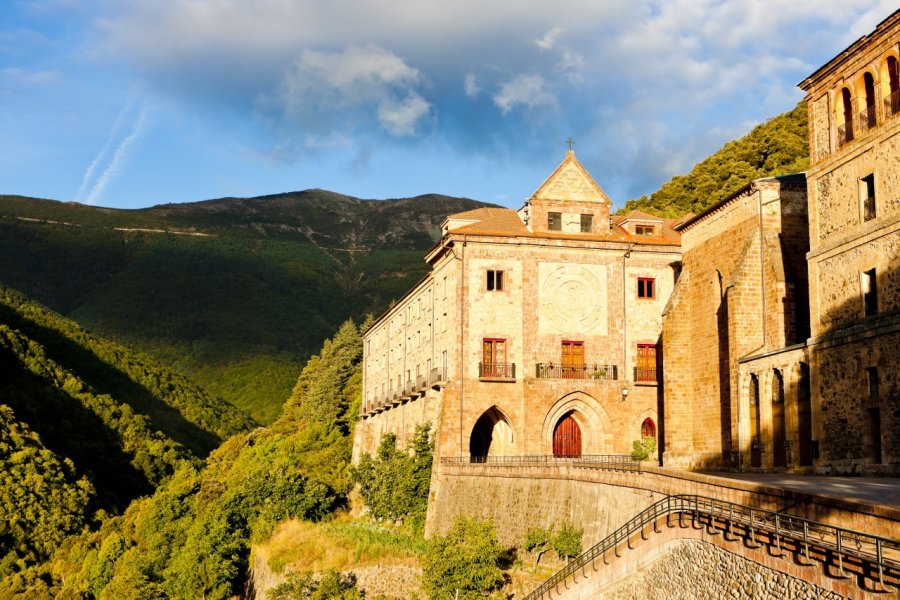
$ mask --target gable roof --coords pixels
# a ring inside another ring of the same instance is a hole
[[[452,233],[494,233],[512,235],[521,235],[529,232],[515,210],[504,208],[481,208],[447,216],[447,221],[473,221],[451,229]]]
[[[603,202],[611,206],[612,202],[607,195],[575,157],[574,151],[568,150],[565,158],[557,168],[532,195],[531,200],[564,200],[598,202]]]

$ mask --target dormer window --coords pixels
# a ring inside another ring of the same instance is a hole
[[[589,214],[580,214],[580,231],[583,233],[590,233],[592,230],[593,215]]]
[[[548,212],[548,230],[553,231],[562,231],[562,213],[558,212]]]
[[[635,224],[635,234],[643,236],[651,236],[655,235],[655,228],[653,225],[643,224]]]

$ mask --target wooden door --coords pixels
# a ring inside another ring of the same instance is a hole
[[[584,343],[579,341],[562,341],[562,348],[561,362],[562,370],[562,376],[565,378],[582,378],[584,369]]]
[[[554,431],[553,442],[553,450],[554,456],[561,457],[576,457],[581,456],[581,433],[579,425],[570,413],[558,422]]]

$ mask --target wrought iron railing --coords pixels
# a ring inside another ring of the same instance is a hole
[[[479,363],[479,378],[483,379],[504,380],[515,380],[515,363]]]
[[[520,455],[518,456],[476,456],[442,457],[440,463],[450,465],[481,465],[515,467],[548,466],[573,466],[577,467],[607,470],[641,472],[641,461],[634,458],[629,455],[591,455],[571,456],[537,455]]]
[[[859,127],[861,132],[874,128],[877,124],[876,109],[875,103],[868,105],[859,114]]]
[[[900,89],[898,89],[886,96],[884,100],[884,111],[885,117],[892,117],[900,113]]]
[[[609,380],[618,380],[618,370],[616,365],[600,365],[596,364],[590,365],[586,364],[582,365],[565,365],[550,363],[536,363],[536,378],[584,379]]]
[[[838,142],[839,146],[843,146],[850,142],[854,139],[854,134],[853,125],[852,121],[848,121],[838,127]]]
[[[632,536],[639,532],[646,540],[645,529],[650,524],[657,533],[660,520],[665,517],[667,526],[672,516],[677,515],[682,526],[686,515],[691,517],[693,526],[706,527],[709,534],[722,534],[727,541],[742,539],[747,548],[756,548],[766,544],[776,556],[784,556],[783,549],[793,554],[792,558],[803,564],[811,565],[817,562],[834,565],[840,578],[850,577],[848,570],[858,577],[866,578],[881,585],[883,591],[894,591],[891,586],[900,581],[900,540],[886,538],[786,514],[700,496],[679,495],[669,496],[650,506],[591,548],[574,559],[527,596],[524,600],[534,600],[549,596],[557,586],[575,573],[612,550],[618,555],[618,546],[623,542],[629,543]]]
[[[654,383],[659,381],[659,371],[657,367],[654,366],[650,367],[634,367],[634,382]]]

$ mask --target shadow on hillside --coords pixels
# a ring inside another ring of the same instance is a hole
[[[117,401],[128,405],[137,413],[148,417],[151,427],[184,446],[200,457],[205,457],[222,442],[217,435],[190,422],[177,410],[155,396],[149,390],[97,356],[90,350],[52,329],[43,326],[23,317],[8,306],[0,303],[0,321],[21,332],[44,347],[50,358],[75,374],[98,394],[108,394]]]
[[[151,493],[153,488],[146,476],[130,463],[131,457],[124,451],[122,438],[107,426],[99,417],[63,390],[50,387],[46,382],[23,367],[16,357],[4,349],[0,349],[0,361],[4,366],[0,382],[0,402],[11,407],[16,417],[39,435],[43,445],[59,457],[71,459],[79,475],[87,475],[97,490],[97,506],[111,512],[120,514],[134,498]]]

